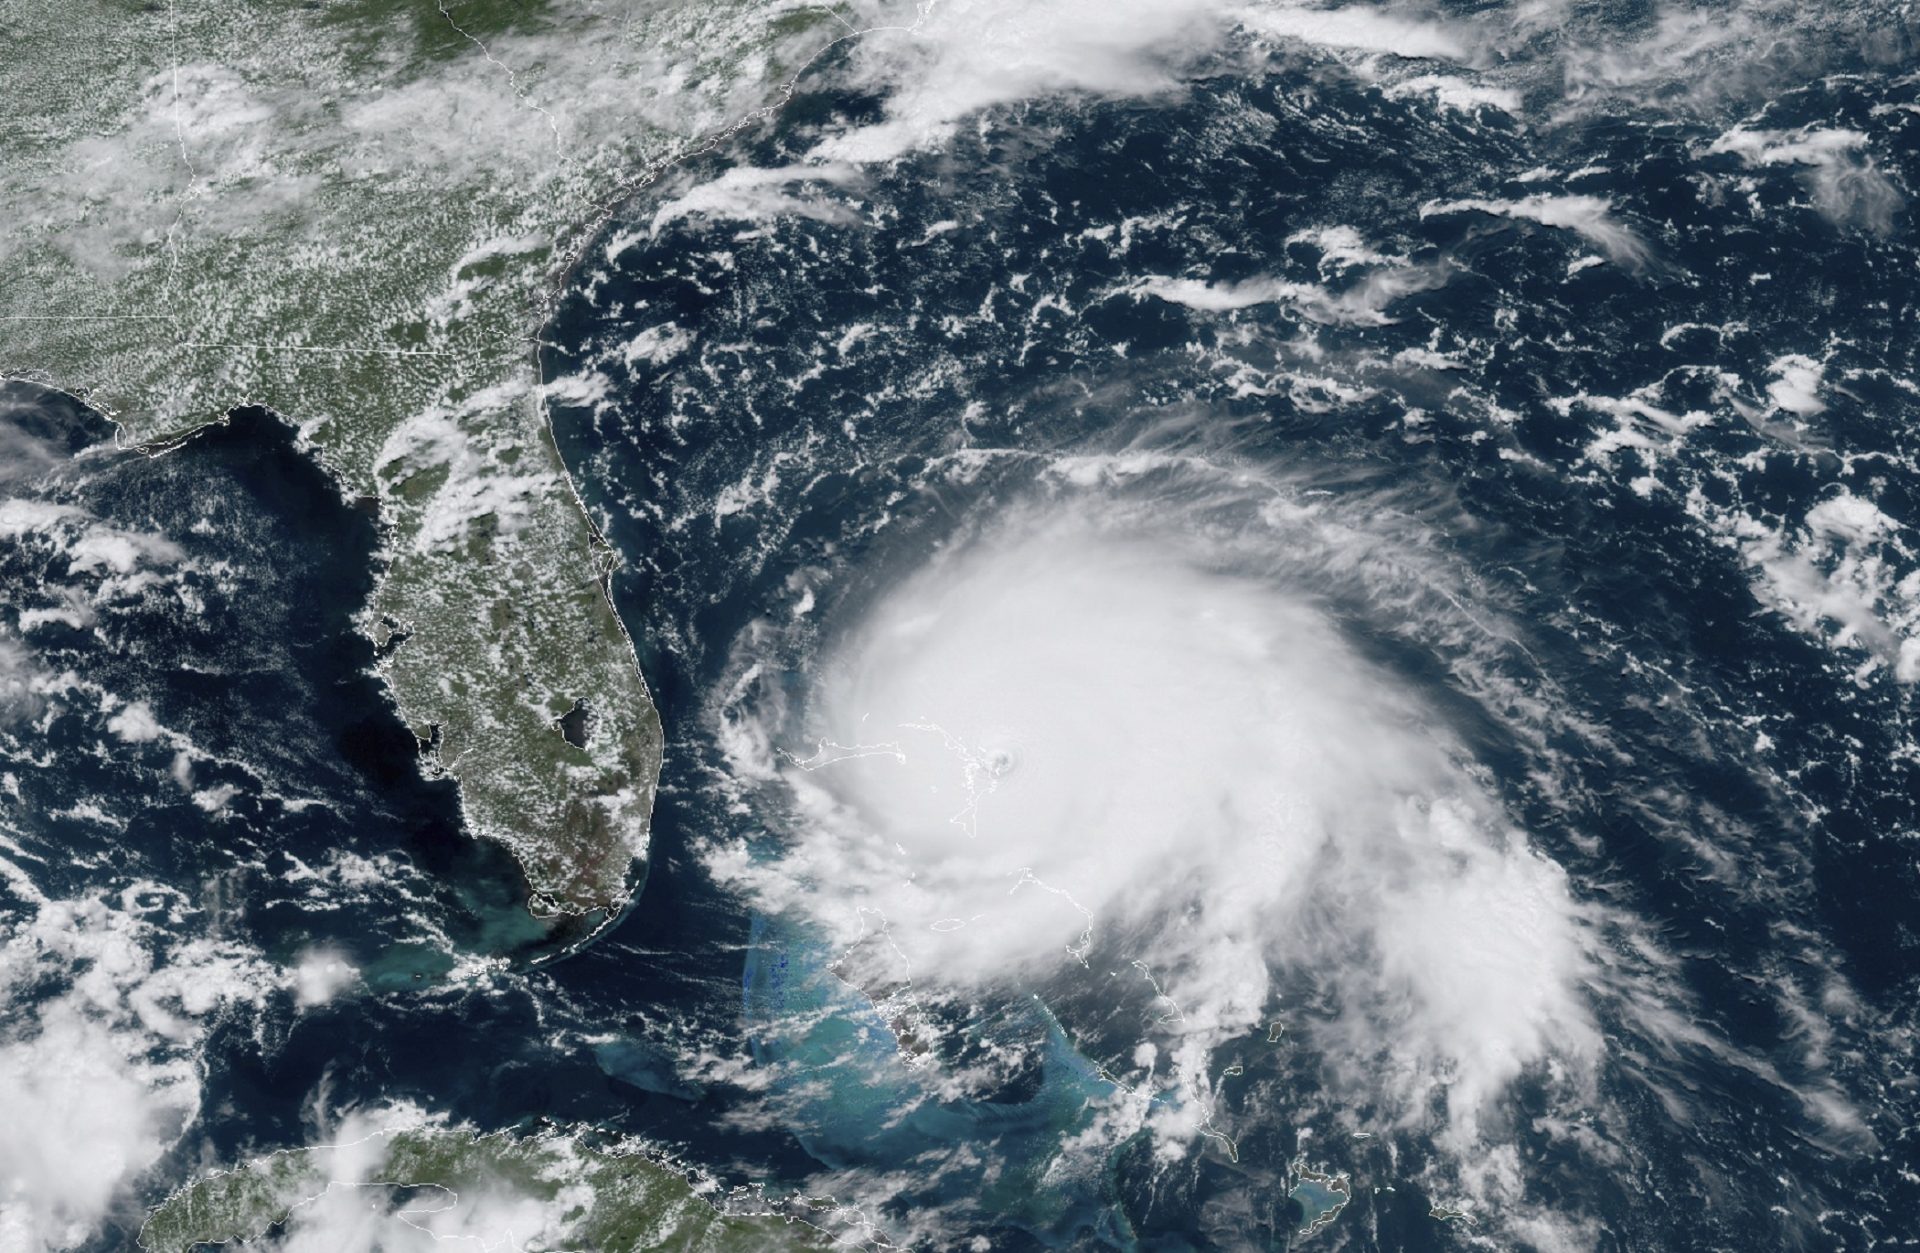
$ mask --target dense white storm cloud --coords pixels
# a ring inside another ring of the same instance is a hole
[[[155,1164],[197,1115],[202,1094],[196,1052],[213,1017],[229,1006],[258,1004],[278,983],[273,970],[244,947],[206,939],[171,945],[149,915],[179,912],[184,906],[175,892],[153,885],[132,885],[118,897],[65,901],[40,898],[17,870],[7,878],[31,903],[28,912],[0,918],[0,994],[8,1011],[0,1026],[0,1186],[0,1247],[30,1253],[74,1247],[86,1241],[133,1181]]]
[[[1554,1056],[1577,1084],[1600,1049],[1585,990],[1598,971],[1592,913],[1572,897],[1563,871],[1511,824],[1445,721],[1406,685],[1351,646],[1306,576],[1312,562],[1364,572],[1367,541],[1351,537],[1293,549],[1302,517],[1286,502],[1247,492],[1229,512],[1173,497],[1128,502],[1097,487],[1103,471],[1078,465],[1048,503],[1017,509],[956,541],[858,615],[812,665],[804,712],[742,703],[727,710],[725,731],[742,777],[759,776],[789,797],[785,851],[771,862],[716,849],[714,866],[765,906],[819,930],[843,955],[837,972],[867,990],[910,984],[921,999],[991,997],[1020,987],[1154,989],[1142,998],[1134,1070],[1116,1083],[1141,1098],[1125,1117],[1154,1126],[1164,1151],[1181,1152],[1209,1125],[1215,1049],[1282,1021],[1319,1051],[1335,1084],[1368,1091],[1408,1124],[1426,1124],[1444,1091],[1443,1131],[1460,1147],[1476,1141],[1486,1109],[1518,1075]],[[1282,986],[1307,972],[1338,985],[1336,1012],[1310,1018],[1283,1002]]]

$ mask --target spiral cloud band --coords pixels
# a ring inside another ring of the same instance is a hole
[[[791,831],[772,863],[726,862],[772,908],[806,920],[843,953],[836,972],[855,987],[927,1007],[1039,988],[1050,1002],[1119,1004],[1092,1033],[1115,1086],[1115,1131],[1151,1126],[1161,1153],[1184,1154],[1199,1134],[1231,1136],[1214,1118],[1215,1053],[1230,1040],[1291,1029],[1319,1052],[1330,1081],[1390,1102],[1395,1119],[1439,1122],[1460,1148],[1475,1141],[1483,1111],[1520,1074],[1553,1061],[1563,1078],[1587,1074],[1598,1046],[1585,991],[1595,969],[1593,922],[1557,866],[1511,825],[1443,717],[1354,645],[1315,588],[1311,563],[1343,560],[1286,502],[1207,467],[1156,470],[1146,491],[1118,483],[1108,466],[1085,462],[1055,468],[1043,500],[1017,505],[948,541],[833,630],[803,704],[733,743],[776,747],[763,763],[790,797]],[[1332,984],[1313,1013],[1296,1012],[1286,989]]]

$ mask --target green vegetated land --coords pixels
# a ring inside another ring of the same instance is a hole
[[[799,1217],[774,1213],[728,1214],[708,1202],[677,1171],[632,1152],[587,1145],[579,1137],[488,1135],[439,1128],[378,1133],[354,1143],[277,1153],[190,1184],[152,1211],[139,1236],[148,1253],[184,1253],[225,1242],[261,1240],[276,1228],[324,1236],[332,1223],[350,1221],[363,1232],[369,1213],[445,1236],[470,1236],[492,1247],[528,1251],[578,1249],[606,1253],[661,1249],[689,1253],[772,1253],[833,1248],[834,1237]],[[511,1217],[513,1231],[489,1229],[494,1216]]]
[[[845,29],[826,8],[751,0],[259,0],[0,0],[0,97],[0,258],[0,374],[77,394],[118,421],[124,441],[159,447],[246,404],[266,405],[297,423],[348,494],[376,499],[391,538],[367,621],[400,712],[428,748],[429,767],[457,778],[470,831],[509,846],[527,871],[538,912],[583,913],[619,906],[645,847],[662,737],[657,715],[603,583],[611,560],[583,513],[548,433],[532,346],[555,281],[613,204],[675,152],[768,104],[792,70]]]

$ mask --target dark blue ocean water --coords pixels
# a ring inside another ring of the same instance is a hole
[[[743,835],[777,849],[779,819],[729,803],[719,708],[742,681],[802,691],[833,630],[980,517],[1034,495],[1044,467],[1063,455],[1144,451],[1222,458],[1285,475],[1355,513],[1405,521],[1463,574],[1460,595],[1521,626],[1486,688],[1461,685],[1460,642],[1340,572],[1313,587],[1355,646],[1448,711],[1515,819],[1589,897],[1629,911],[1666,947],[1698,1039],[1664,1046],[1603,995],[1605,1149],[1546,1130],[1572,1113],[1523,1082],[1512,1096],[1529,1198],[1583,1220],[1595,1248],[1864,1247],[1907,1231],[1912,1002],[1917,973],[1910,696],[1871,643],[1795,626],[1756,589],[1755,557],[1711,521],[1731,515],[1785,535],[1820,502],[1858,494],[1901,521],[1913,517],[1915,256],[1904,224],[1883,231],[1818,213],[1788,168],[1731,197],[1739,162],[1700,153],[1725,119],[1588,115],[1549,127],[1388,98],[1362,81],[1234,69],[1167,101],[1022,105],[852,181],[791,180],[809,212],[744,223],[724,215],[671,218],[582,280],[554,323],[548,372],[607,384],[612,401],[556,410],[559,438],[626,566],[615,583],[671,734],[654,884],[701,878],[675,851]],[[1288,1241],[1283,1168],[1302,1142],[1365,1185],[1353,1207],[1315,1242],[1384,1248],[1445,1247],[1458,1238],[1427,1215],[1436,1198],[1403,1183],[1438,1153],[1418,1132],[1344,1139],[1309,1055],[1280,1059],[1238,1098],[1239,1161],[1205,1153],[1168,1168],[1137,1143],[1114,1152],[1105,1177],[1062,1183],[1041,1169],[1080,1094],[1038,1043],[1033,1066],[984,1108],[847,1085],[789,1115],[802,1149],[839,1179],[929,1160],[923,1188],[895,1191],[899,1214],[942,1207],[990,1247],[1276,1247]],[[1437,278],[1392,302],[1390,324],[1341,324],[1268,302],[1222,314],[1140,294],[1155,276],[1322,283],[1334,224]],[[778,168],[882,112],[885,102],[825,88],[643,199],[630,221],[734,166]],[[1860,126],[1893,180],[1913,185],[1912,126],[1884,106],[1907,91],[1868,75],[1830,78],[1775,97],[1767,126]],[[1606,200],[1645,254],[1616,257],[1574,232],[1477,212],[1419,212],[1434,201],[1516,201],[1540,188]],[[757,918],[742,1007],[750,1023],[833,958]],[[1783,354],[1807,354],[1845,381],[1795,434],[1749,401]],[[1855,988],[1858,1005],[1820,1014],[1836,1034],[1816,1065],[1783,985]],[[1821,1067],[1866,1121],[1842,1127],[1807,1102]],[[741,642],[771,633],[781,643],[749,650],[785,669],[742,679]],[[1100,1053],[1099,1012],[1065,998],[1083,1048]],[[1639,420],[1567,397],[1637,398],[1662,412]],[[990,1172],[946,1164],[942,1142],[985,1147]],[[825,627],[785,630],[803,588]],[[1720,850],[1737,871],[1710,874],[1692,832]],[[1713,416],[1679,437],[1660,421],[1695,411]],[[1634,436],[1610,452],[1593,442],[1617,423]]]

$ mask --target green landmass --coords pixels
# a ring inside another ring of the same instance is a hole
[[[489,1135],[432,1127],[378,1133],[343,1144],[276,1153],[199,1180],[179,1190],[151,1212],[138,1239],[148,1253],[182,1253],[230,1242],[263,1243],[280,1234],[322,1240],[350,1222],[362,1233],[383,1223],[479,1240],[485,1247],[528,1253],[575,1249],[606,1253],[661,1249],[689,1253],[774,1253],[831,1248],[835,1237],[797,1215],[770,1212],[728,1213],[707,1201],[681,1173],[628,1148],[593,1145],[577,1134]],[[813,1215],[824,1223],[833,1220],[829,1207]]]
[[[618,908],[645,851],[662,738],[658,716],[605,587],[611,557],[580,506],[549,432],[533,345],[555,289],[611,209],[664,162],[778,98],[781,82],[847,28],[823,6],[763,0],[0,0],[0,355],[0,374],[74,393],[117,422],[123,442],[161,451],[240,406],[265,405],[294,421],[348,495],[376,501],[389,537],[366,623],[400,713],[422,742],[429,770],[457,779],[470,832],[506,845],[526,869],[536,913],[579,915]]]

